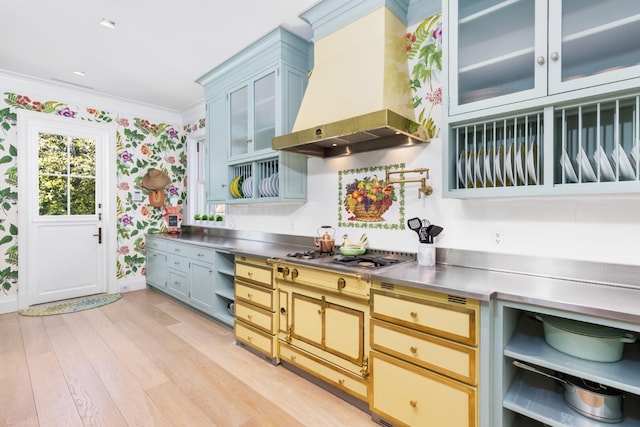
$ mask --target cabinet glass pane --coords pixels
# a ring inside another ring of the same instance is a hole
[[[248,87],[246,86],[235,91],[230,94],[230,139],[230,152],[232,157],[235,156],[245,154],[248,152],[248,92]]]
[[[562,51],[560,56],[562,63],[562,81],[588,76],[617,69],[640,65],[640,1],[633,0],[564,0],[562,4]]]
[[[276,107],[275,98],[275,71],[254,82],[254,150],[270,149],[272,140],[275,135],[275,111]]]
[[[460,0],[459,5],[458,28],[459,39],[458,44],[458,105],[523,91],[534,88],[535,56],[534,46],[535,42],[535,0],[523,0],[515,2],[492,0],[494,1]]]

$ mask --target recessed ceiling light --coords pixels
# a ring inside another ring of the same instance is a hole
[[[116,27],[116,23],[113,21],[104,18],[98,23],[101,25],[105,27],[110,29],[115,30]]]
[[[87,74],[86,73],[82,71],[77,70],[72,72],[74,73],[72,74],[83,77]]]

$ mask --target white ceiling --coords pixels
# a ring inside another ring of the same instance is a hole
[[[297,16],[319,0],[235,0],[231,1],[201,0],[160,1],[154,0],[61,0],[22,0],[16,1],[0,0],[0,69],[48,80],[54,79],[90,88],[98,92],[181,112],[200,101],[203,96],[203,89],[195,80],[239,51],[280,25],[307,38],[311,37],[311,29]],[[98,24],[103,17],[117,23],[116,30],[111,30]],[[87,73],[83,78],[73,74],[75,70]]]

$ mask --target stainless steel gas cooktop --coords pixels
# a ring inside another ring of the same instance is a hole
[[[415,254],[390,251],[368,249],[365,254],[352,256],[347,256],[332,252],[328,253],[315,250],[296,252],[287,254],[286,259],[281,260],[291,259],[291,261],[306,261],[305,263],[325,266],[326,267],[334,266],[343,269],[360,269],[373,270],[405,262],[410,262],[415,260]]]

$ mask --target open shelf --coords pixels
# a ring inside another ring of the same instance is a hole
[[[596,362],[580,359],[566,354],[556,350],[547,344],[545,340],[541,322],[532,319],[528,316],[523,316],[520,321],[518,327],[504,349],[504,355],[509,357],[540,366],[559,371],[635,394],[640,394],[640,348],[637,344],[625,345],[623,359],[618,362]]]
[[[625,417],[621,422],[614,424],[593,420],[571,409],[565,402],[562,394],[563,390],[562,386],[552,380],[536,374],[527,372],[520,372],[513,381],[503,401],[503,407],[551,426],[600,427],[614,425],[624,427],[640,426],[640,397],[633,395],[625,395],[623,412]]]

